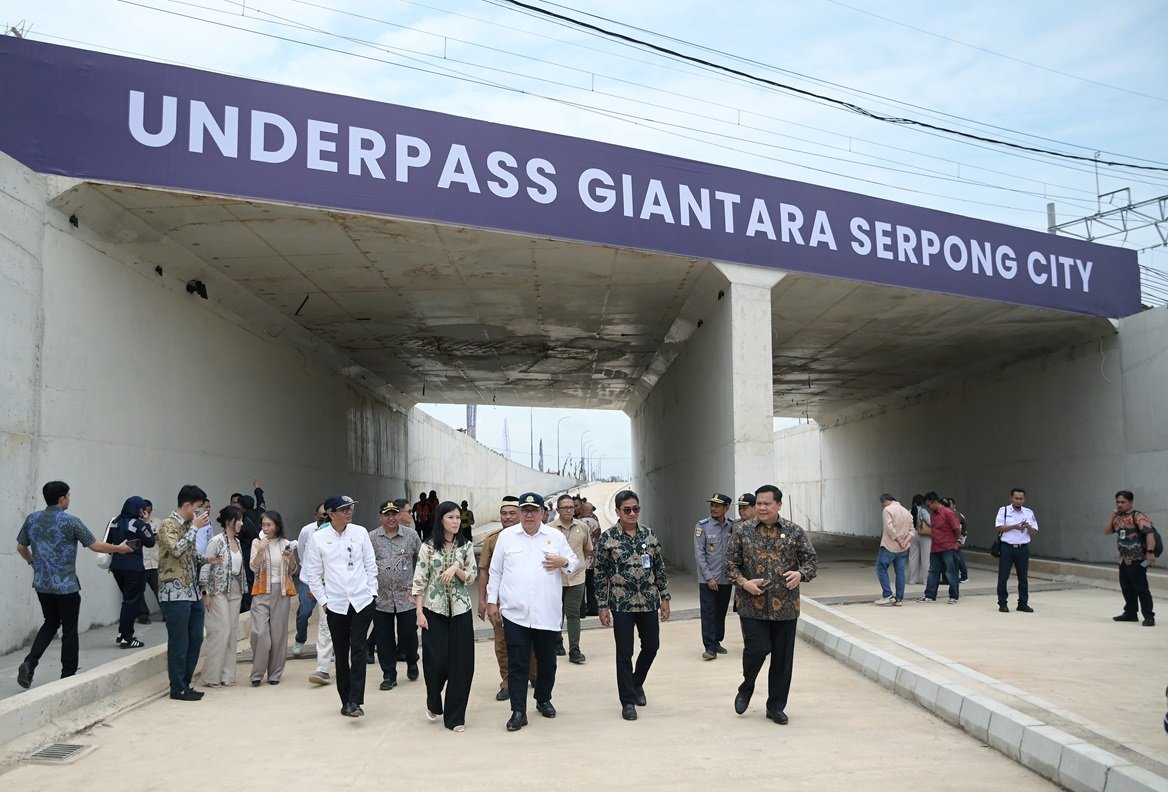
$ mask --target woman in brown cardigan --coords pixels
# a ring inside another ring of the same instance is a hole
[[[251,623],[251,642],[253,660],[250,676],[252,686],[260,686],[266,673],[270,685],[279,684],[284,668],[287,654],[290,601],[297,593],[291,577],[297,569],[291,541],[285,539],[283,521],[279,512],[267,511],[262,517],[260,538],[252,544],[250,564],[255,576],[252,588]]]

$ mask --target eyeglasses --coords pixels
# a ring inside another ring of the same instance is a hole
[[[335,509],[331,510],[334,512],[352,512],[354,507],[352,505],[348,505]]]
[[[632,507],[621,507],[620,511],[626,515],[637,514],[641,512],[641,506],[634,506]]]

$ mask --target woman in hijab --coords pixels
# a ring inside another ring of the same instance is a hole
[[[251,591],[251,644],[253,652],[253,661],[250,677],[252,686],[260,686],[266,673],[270,685],[280,683],[287,655],[290,599],[298,594],[291,577],[297,570],[292,544],[284,535],[284,525],[281,515],[274,511],[265,511],[262,518],[260,537],[252,543],[250,563],[254,576]]]
[[[223,533],[215,535],[208,543],[207,552],[211,557],[220,556],[225,560],[219,564],[204,564],[199,571],[199,584],[206,613],[205,622],[206,636],[203,649],[204,661],[202,676],[205,687],[234,686],[236,677],[236,658],[238,625],[241,599],[247,584],[242,549],[238,534],[243,524],[243,512],[235,506],[227,506],[220,510],[217,520],[223,528]]]
[[[112,544],[128,543],[132,549],[131,553],[112,554],[110,569],[122,594],[117,643],[123,649],[139,648],[146,645],[134,636],[135,622],[146,579],[142,547],[154,547],[156,539],[147,514],[148,501],[138,496],[132,496],[126,499],[120,514],[109,523],[107,541]]]
[[[415,596],[418,626],[422,629],[423,669],[427,692],[427,718],[434,722],[440,714],[447,728],[457,732],[465,731],[465,716],[474,669],[473,625],[470,587],[476,578],[477,568],[472,544],[461,536],[459,505],[446,500],[437,507],[430,538],[421,546],[415,570],[412,592]]]

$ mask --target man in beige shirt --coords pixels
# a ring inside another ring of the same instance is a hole
[[[479,556],[478,597],[477,613],[480,619],[484,619],[487,602],[487,585],[489,578],[489,569],[494,550],[499,536],[503,530],[519,523],[520,517],[518,497],[511,495],[503,497],[499,512],[501,527],[491,532],[484,538]],[[494,649],[501,677],[500,688],[496,695],[496,701],[509,701],[508,672],[508,660],[507,649],[502,626],[493,624],[494,632]],[[534,680],[535,664],[531,663],[532,673]]]
[[[582,562],[576,572],[563,578],[563,610],[567,628],[569,645],[568,658],[572,664],[583,664],[586,658],[579,648],[581,628],[581,612],[585,588],[587,568],[586,559],[594,553],[589,525],[574,517],[575,507],[572,496],[564,494],[558,497],[556,506],[557,518],[551,525],[562,533],[572,550]],[[560,657],[564,655],[562,632],[556,652]]]
[[[884,493],[880,499],[882,506],[882,530],[881,541],[876,564],[876,574],[882,590],[882,596],[873,604],[899,606],[903,600],[906,580],[905,565],[908,555],[908,549],[914,532],[912,515],[890,494]],[[891,563],[894,567],[896,582],[896,591],[894,597],[890,585],[888,568]]]

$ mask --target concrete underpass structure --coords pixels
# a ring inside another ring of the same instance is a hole
[[[0,507],[11,526],[38,504],[39,484],[54,477],[71,481],[77,513],[99,528],[131,491],[157,493],[159,508],[187,480],[218,493],[242,489],[255,475],[297,519],[328,491],[343,490],[365,502],[430,488],[486,500],[523,486],[552,492],[570,483],[512,464],[415,410],[421,401],[623,410],[632,417],[634,486],[673,563],[691,568],[692,528],[710,491],[740,492],[773,481],[790,492],[790,515],[816,529],[870,534],[881,489],[948,488],[971,517],[1016,481],[1078,482],[1059,507],[1093,516],[1074,531],[1097,530],[1086,466],[1072,477],[1059,473],[1060,453],[1147,454],[1149,480],[1164,473],[1164,437],[1130,421],[1151,415],[1165,368],[1152,341],[1162,310],[1115,322],[1139,311],[1138,271],[1132,253],[809,185],[599,143],[14,39],[0,39],[0,74],[11,88],[10,110],[0,122],[0,315],[4,315]],[[5,592],[23,605],[0,615],[0,646],[17,646],[37,620],[23,564],[7,545],[0,552]],[[114,612],[112,584],[102,598],[90,592],[107,582],[84,560],[85,623]],[[773,437],[774,415],[807,415],[821,427]],[[957,463],[930,462],[948,432],[964,440]],[[1075,379],[1102,373],[1127,397]]]

